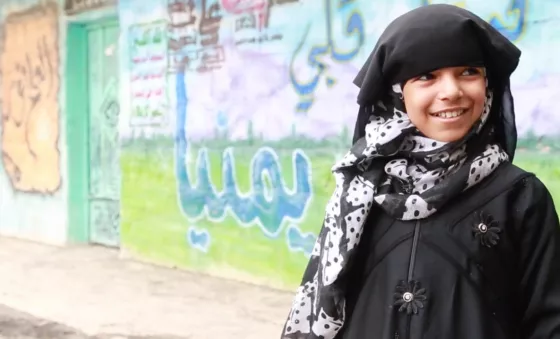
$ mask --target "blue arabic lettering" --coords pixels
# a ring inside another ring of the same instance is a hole
[[[513,16],[515,19],[514,23],[509,25],[505,23],[503,19],[501,19],[500,14],[495,14],[487,21],[495,28],[511,41],[516,41],[520,39],[525,29],[526,25],[527,0],[511,0],[511,1],[506,12],[506,18]],[[432,4],[432,0],[421,0],[421,6],[424,6]]]
[[[191,226],[188,230],[186,236],[188,244],[193,248],[205,253],[207,253],[209,249],[211,241],[211,235],[207,229],[203,229],[199,230],[195,227]]]
[[[507,13],[506,17],[513,15],[516,19],[514,25],[508,25],[504,24],[502,20],[496,15],[492,16],[489,23],[499,31],[511,41],[516,41],[520,38],[523,33],[525,29],[526,23],[526,18],[527,0],[512,0],[508,9],[506,12]]]
[[[317,70],[315,76],[307,82],[299,81],[295,73],[294,67],[295,59],[301,50],[309,34],[310,25],[307,26],[302,40],[296,49],[290,63],[290,76],[291,82],[296,92],[302,97],[297,107],[297,111],[304,112],[309,110],[313,102],[313,93],[326,70],[328,66],[319,59],[329,53],[333,60],[340,62],[347,62],[353,59],[359,52],[365,41],[365,34],[363,18],[360,13],[354,11],[349,15],[346,26],[345,36],[350,37],[355,36],[356,40],[355,47],[348,51],[339,51],[336,47],[333,36],[333,27],[332,0],[325,0],[326,28],[326,44],[315,46],[310,50],[307,60],[308,65]],[[338,10],[341,11],[354,1],[352,0],[340,0]],[[334,80],[328,77],[327,82],[332,84]]]
[[[259,225],[264,233],[269,236],[276,236],[280,233],[284,220],[298,220],[303,217],[311,199],[310,166],[308,158],[299,150],[294,151],[292,157],[292,163],[294,174],[294,188],[290,190],[286,188],[277,154],[270,148],[260,148],[252,158],[250,169],[252,189],[244,194],[240,192],[235,179],[235,163],[232,149],[228,149],[223,152],[223,188],[221,193],[217,191],[210,177],[210,164],[206,150],[200,149],[196,162],[197,174],[197,183],[192,182],[187,168],[186,161],[188,150],[187,138],[185,129],[187,100],[184,71],[179,71],[176,76],[177,120],[175,147],[175,168],[177,179],[179,201],[181,209],[186,216],[192,219],[202,218],[205,214],[210,220],[220,220],[225,217],[228,209],[241,224],[248,225],[255,223]]]
[[[287,244],[289,249],[293,252],[297,252],[301,251],[307,258],[311,255],[317,239],[317,236],[313,233],[302,233],[302,232],[297,225],[291,225],[287,227],[286,234]]]

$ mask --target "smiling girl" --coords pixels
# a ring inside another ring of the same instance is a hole
[[[318,239],[283,331],[282,339],[539,339],[560,338],[560,233],[558,216],[548,190],[536,176],[513,165],[517,137],[509,78],[519,63],[520,51],[490,25],[469,11],[451,5],[431,5],[416,9],[396,19],[387,28],[354,81],[360,89],[358,97],[359,110],[352,148],[333,168],[337,186],[326,207],[326,214]]]
[[[461,139],[480,118],[484,107],[486,94],[486,76],[484,68],[464,67],[452,67],[440,69],[408,80],[403,88],[404,101],[409,119],[426,137],[446,142],[451,142]]]

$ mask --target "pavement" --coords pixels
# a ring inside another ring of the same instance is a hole
[[[0,339],[213,339],[233,338],[242,339],[271,339],[278,338],[294,294],[256,286],[138,262],[121,258],[117,250],[94,246],[80,246],[58,247],[0,237]]]

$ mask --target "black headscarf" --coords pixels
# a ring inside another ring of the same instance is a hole
[[[392,22],[380,38],[374,50],[353,82],[360,87],[358,102],[360,106],[352,148],[333,168],[337,188],[327,204],[325,218],[301,285],[298,290],[282,335],[283,339],[333,339],[344,324],[345,306],[345,276],[373,204],[377,204],[387,213],[397,219],[410,220],[427,218],[444,207],[445,203],[464,191],[476,185],[489,175],[502,163],[512,159],[515,151],[516,137],[513,102],[509,86],[509,78],[519,62],[520,51],[489,24],[468,11],[451,5],[429,5],[411,11]],[[486,68],[487,94],[482,116],[461,140],[449,143],[441,142],[420,135],[407,116],[402,96],[402,84],[409,79],[441,68],[455,66],[481,66]]]
[[[513,161],[517,140],[513,100],[510,89],[510,76],[518,65],[521,52],[518,48],[487,22],[469,11],[455,6],[443,4],[436,4],[417,8],[395,19],[386,29],[380,37],[374,49],[353,81],[360,89],[357,102],[362,107],[374,104],[384,93],[388,87],[396,83],[401,83],[416,76],[444,67],[463,66],[483,66],[487,68],[489,82],[494,94],[494,104],[490,120],[495,127],[498,140]],[[353,141],[355,142],[364,135],[369,116],[365,109],[360,109],[356,124]]]

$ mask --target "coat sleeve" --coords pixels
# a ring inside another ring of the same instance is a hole
[[[525,179],[526,188],[519,199],[523,201],[516,208],[520,216],[520,261],[519,265],[520,273],[519,296],[523,339],[560,339],[560,228],[558,216],[551,196],[544,184],[535,177]]]

